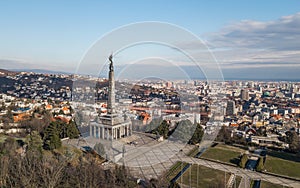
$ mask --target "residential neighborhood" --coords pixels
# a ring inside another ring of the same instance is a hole
[[[204,160],[210,160],[214,162],[220,162],[224,161],[226,165],[234,165],[238,167],[265,173],[269,173],[266,169],[273,169],[269,166],[270,156],[281,156],[280,152],[287,156],[298,156],[300,147],[299,141],[300,101],[300,84],[296,82],[269,82],[247,81],[225,81],[220,84],[217,93],[207,82],[199,80],[182,80],[165,82],[158,80],[144,80],[139,82],[131,81],[116,81],[116,109],[131,119],[133,131],[149,134],[158,135],[153,137],[159,142],[166,140],[180,140],[190,144],[191,150],[189,155]],[[12,74],[0,76],[0,80],[9,80],[15,84],[11,85],[2,83],[0,99],[1,109],[1,134],[19,137],[25,136],[35,130],[40,131],[46,128],[54,122],[62,128],[59,136],[62,140],[81,136],[85,139],[89,134],[88,127],[97,123],[102,116],[108,113],[107,99],[109,94],[109,87],[105,78],[100,79],[88,76],[51,75],[21,72]],[[184,132],[191,135],[191,139],[175,131],[183,126],[190,129],[192,124],[198,125],[195,133]],[[209,139],[213,144],[197,152],[201,147],[201,140]],[[221,151],[227,153],[234,158],[220,158],[214,155]],[[132,138],[125,139],[136,147],[140,144]],[[45,136],[44,148],[57,147],[50,144]],[[235,174],[228,183],[233,184],[240,176]],[[171,181],[184,185],[186,182],[171,180],[173,175],[167,175]],[[81,132],[75,133],[73,129],[75,124]],[[189,167],[184,170],[192,170],[194,167]],[[65,133],[63,129],[71,129]],[[92,99],[93,103],[87,102]]]

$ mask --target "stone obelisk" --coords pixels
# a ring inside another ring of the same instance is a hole
[[[107,114],[100,115],[99,120],[100,121],[92,122],[90,125],[90,133],[91,137],[107,140],[114,140],[128,136],[132,135],[132,124],[130,119],[126,119],[116,110],[115,97],[115,87],[114,72],[113,57],[111,54],[109,57],[110,64],[109,64],[108,93],[107,110]]]
[[[109,57],[110,64],[109,67],[109,80],[108,95],[108,99],[107,112],[108,114],[112,114],[116,113],[115,110],[115,87],[114,72],[113,59],[112,61],[113,56],[111,54]]]

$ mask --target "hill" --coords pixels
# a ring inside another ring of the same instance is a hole
[[[3,76],[1,77],[6,76],[13,76],[19,73],[17,72],[3,69],[0,69],[0,76]]]

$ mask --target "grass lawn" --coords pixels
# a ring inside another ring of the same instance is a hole
[[[278,185],[279,184],[274,184],[269,182],[263,181],[261,181],[261,186],[259,187],[264,188],[288,188],[286,186]]]
[[[231,174],[227,173],[226,174],[226,184],[225,181],[225,173],[222,171],[209,168],[204,166],[196,165],[192,165],[177,181],[177,183],[181,183],[188,186],[195,187],[207,188],[212,187],[224,187],[225,183],[226,185],[229,178]],[[237,183],[236,181],[237,186],[238,186],[241,179],[240,177],[237,177]]]
[[[271,150],[267,152],[267,155],[270,156],[279,158],[292,161],[299,162],[300,162],[300,154],[295,154],[283,152],[273,151]]]
[[[222,145],[218,145],[218,146],[209,148],[203,153],[201,157],[203,158],[207,158],[217,160],[228,163],[236,164],[237,165],[239,161],[239,159],[238,159],[240,155],[244,150],[239,149],[241,148],[236,148],[228,146]]]
[[[218,144],[216,147],[218,148],[231,150],[232,151],[240,152],[244,152],[247,151],[238,147],[233,146],[224,144]]]
[[[278,158],[276,158],[271,156],[267,156],[265,164],[265,167],[268,172],[270,172],[283,175],[299,178],[300,178],[300,162],[297,162],[285,160]]]

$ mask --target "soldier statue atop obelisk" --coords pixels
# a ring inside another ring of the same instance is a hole
[[[112,58],[113,60],[113,56],[112,53],[109,57],[110,64],[109,69],[111,71],[113,71],[113,63]]]
[[[112,53],[109,57],[110,64],[109,65],[109,85],[108,90],[109,88],[108,93],[108,104],[107,111],[108,109],[107,113],[110,114],[114,114],[115,112],[115,86],[114,73],[113,60],[113,56]]]

